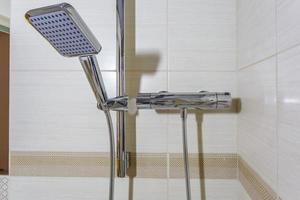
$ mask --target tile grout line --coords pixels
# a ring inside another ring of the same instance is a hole
[[[236,91],[238,98],[239,96],[238,78],[239,72],[239,62],[238,58],[239,46],[239,42],[238,38],[239,34],[238,18],[239,12],[239,5],[238,1],[240,0],[236,0],[236,34]],[[239,134],[238,123],[238,119],[239,115],[237,113],[236,118],[236,142],[237,160],[237,170],[236,172],[237,176],[237,180],[239,180]]]
[[[265,57],[265,58],[259,60],[252,63],[248,65],[246,65],[242,67],[238,68],[238,71],[243,71],[241,70],[247,69],[258,64],[263,62],[273,57],[275,57],[281,54],[285,53],[290,50],[291,50],[300,46],[300,42],[296,44],[282,50],[279,50],[277,46],[276,47],[275,53]],[[216,70],[215,72],[217,72]],[[228,72],[230,72],[229,70]],[[277,38],[276,39],[277,41]]]
[[[232,73],[237,71],[235,70],[126,70],[126,72],[159,72],[185,72],[189,73],[191,72],[208,73]],[[69,69],[64,70],[60,70],[56,69],[52,70],[48,69],[43,70],[39,69],[12,69],[9,71],[14,72],[82,72],[82,70],[71,70],[73,69],[67,70]],[[99,70],[102,72],[116,72],[116,70]]]
[[[169,91],[170,87],[170,76],[169,69],[170,71],[169,62],[169,0],[166,0],[166,47],[167,51],[166,53],[167,58],[166,62],[167,66],[167,87],[167,91]],[[169,117],[167,114],[167,124],[166,128],[167,134],[167,200],[169,200],[170,192],[170,171],[170,162],[169,145]]]
[[[278,0],[275,0],[275,38],[276,54],[275,63],[276,61],[275,71],[275,87],[276,93],[275,91],[276,97],[276,120],[276,128],[275,126],[276,134],[275,132],[276,138],[276,189],[277,199],[281,198],[279,196],[279,140],[278,127],[279,119],[278,112],[279,108],[278,101],[278,68],[278,57],[279,53],[278,48]]]

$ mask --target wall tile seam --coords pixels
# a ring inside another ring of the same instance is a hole
[[[261,63],[274,57],[274,58],[279,56],[287,52],[300,46],[300,42],[296,44],[291,46],[290,47],[283,50],[280,50],[276,49],[276,53],[264,58],[252,63],[252,64],[247,65],[242,67],[238,67],[238,72],[243,70],[254,66]]]
[[[167,70],[166,68],[167,74],[167,85],[166,87],[168,92],[170,89],[170,68],[169,63],[170,65],[169,58],[169,50],[170,52],[169,45],[169,0],[166,0],[166,49],[166,56],[167,56],[166,60]],[[170,159],[169,146],[169,142],[168,141],[167,143],[166,145],[168,153],[167,154],[167,200],[169,200],[170,196],[170,173],[171,169],[170,168]],[[167,142],[169,139],[169,134],[170,130],[168,124],[166,128],[167,133]],[[167,119],[167,124],[171,123],[170,122],[170,119],[168,114]]]
[[[275,69],[275,85],[276,111],[276,117],[275,121],[276,125],[275,132],[276,130],[275,136],[276,134],[276,186],[275,191],[277,195],[277,199],[280,199],[279,192],[279,150],[279,144],[278,125],[279,120],[278,115],[278,73],[278,56],[285,51],[279,52],[278,37],[278,0],[274,0],[275,2],[275,40],[276,56],[275,60],[276,64]]]
[[[172,72],[170,73],[174,72],[191,73],[195,72],[210,73],[218,73],[216,72],[225,73],[234,73],[237,71],[235,70],[126,70],[126,72],[147,72]],[[10,69],[11,72],[82,72],[82,70],[81,69],[75,70],[69,69],[71,70],[65,69],[66,70],[52,69],[54,70],[48,69],[19,69],[13,68],[15,69]],[[107,70],[103,69],[105,70],[99,70],[102,72],[116,72],[116,70]]]
[[[238,72],[239,72],[246,69],[253,67],[254,67],[259,64],[264,62],[272,58],[274,58],[278,55],[277,54],[278,53],[273,54],[257,61],[253,62],[253,63],[242,67],[238,67]]]
[[[238,60],[239,54],[238,56],[239,50],[239,25],[238,21],[239,11],[239,0],[236,0],[235,4],[236,6],[236,71],[236,88],[237,97],[239,97],[239,90],[238,81],[239,83],[238,75],[239,71]],[[239,115],[237,113],[236,122],[236,146],[237,156],[239,156],[239,132],[238,119]],[[237,176],[237,180],[239,180],[239,163],[237,158],[237,172],[236,170]]]

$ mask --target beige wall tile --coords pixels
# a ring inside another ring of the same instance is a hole
[[[277,179],[276,180],[277,169],[276,165],[277,161],[277,155],[276,146],[277,142],[276,133],[276,60],[274,57],[245,69],[238,71],[238,92],[242,102],[242,107],[241,112],[238,117],[238,151],[239,153],[264,180],[275,190]]]
[[[277,22],[278,44],[278,50],[281,51],[289,48],[300,43],[300,33],[299,16],[300,2],[297,0],[277,0],[277,17],[278,21]]]
[[[278,188],[280,197],[284,200],[290,200],[299,198],[300,194],[300,163],[299,159],[300,153],[299,119],[300,105],[300,94],[299,90],[300,82],[299,74],[300,72],[299,68],[300,62],[300,48],[299,46],[278,56],[278,120],[279,164],[279,172],[278,170],[279,179]]]
[[[275,0],[237,0],[238,12],[237,16],[238,24],[238,34],[237,38],[238,50],[238,67],[241,68],[252,64],[276,53],[276,48],[276,7]]]

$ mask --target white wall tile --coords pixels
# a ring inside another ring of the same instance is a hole
[[[52,177],[10,177],[9,184],[9,200],[51,200],[55,199],[64,200],[104,200],[108,199],[109,182],[108,178],[74,178]],[[115,200],[121,200],[128,199],[129,195],[129,191],[132,191],[132,200],[152,199],[161,200],[167,200],[167,181],[162,179],[138,179],[140,178],[133,179],[132,190],[127,178],[124,179],[116,179],[115,188]]]
[[[192,199],[218,200],[240,200],[238,197],[239,184],[237,180],[217,180],[219,179],[211,180],[205,180],[205,182],[200,181],[196,179],[192,179],[191,182],[191,187]],[[185,186],[185,180],[183,179],[171,179],[169,182],[169,199],[175,200],[179,200],[186,199]]]
[[[108,151],[108,134],[105,116],[96,107],[96,102],[87,80],[83,72],[69,71],[71,72],[12,72],[10,82],[11,86],[10,93],[10,146],[12,151],[104,151]],[[109,96],[115,96],[115,72],[104,72],[103,76]]]
[[[238,66],[239,68],[247,66],[252,64],[276,53],[276,7],[275,0],[237,0],[238,6],[238,13],[237,17],[238,23],[238,42],[237,40],[238,48]]]
[[[299,129],[300,127],[299,123],[300,111],[300,91],[299,93],[300,80],[299,76],[300,70],[300,48],[299,46],[278,56],[278,125],[279,155],[279,168],[278,172],[279,176],[279,184],[278,188],[280,197],[284,200],[290,200],[299,198],[300,194],[300,159],[299,161],[300,153],[300,133]]]
[[[144,25],[148,24],[165,25],[167,24],[167,12],[168,0],[150,0],[152,1],[146,0],[139,0],[135,1],[135,22],[138,26],[142,24]],[[129,16],[132,13],[128,13]]]
[[[198,119],[193,113],[188,116],[188,131],[189,151],[194,153],[199,152],[200,148],[206,153],[232,153],[236,152],[236,114],[215,113],[211,114],[198,115]],[[203,90],[214,92],[225,92],[223,91],[231,92],[234,98],[236,95],[236,90],[235,86],[236,82],[236,72],[169,72],[169,91],[190,92],[197,92]],[[182,143],[181,122],[179,113],[175,114],[168,115],[168,148],[169,152],[182,152]],[[201,131],[202,133],[203,142],[199,144],[199,135],[201,138]]]
[[[152,199],[159,200],[165,200],[169,197],[167,197],[168,193],[168,181],[165,179],[134,179],[134,188],[133,199],[136,200]]]
[[[203,70],[210,71],[234,71],[236,68],[236,19],[235,17],[236,9],[235,1],[230,0],[222,1],[218,1],[202,0],[198,1],[192,0],[185,1],[181,0],[168,1],[168,32],[169,70],[174,71],[199,71]]]
[[[276,58],[273,57],[265,61],[245,69],[238,71],[238,93],[241,100],[242,108],[238,118],[238,152],[263,179],[276,191],[277,161],[277,154],[276,147],[277,149],[276,126]]]
[[[64,178],[42,177],[10,177],[9,186],[9,199],[12,200],[51,200],[55,199],[64,200],[92,200],[96,199],[103,200],[108,199],[108,179],[100,178]]]
[[[281,51],[288,48],[300,43],[300,26],[299,19],[300,15],[299,13],[300,5],[300,1],[296,0],[277,0],[277,16],[278,22],[277,22],[278,44],[278,50]]]

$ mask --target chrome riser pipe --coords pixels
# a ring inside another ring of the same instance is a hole
[[[117,96],[123,96],[126,94],[125,91],[125,0],[116,0],[117,22],[116,20],[117,27],[116,25],[117,47],[117,64],[116,68],[117,72]],[[125,124],[126,122],[125,115],[125,111],[117,111],[117,125],[116,123],[117,130],[117,177],[125,177],[127,168],[129,164],[128,163],[128,157],[126,149],[126,128]]]

